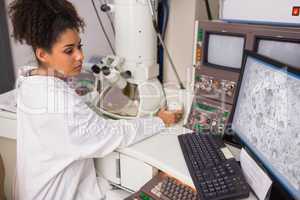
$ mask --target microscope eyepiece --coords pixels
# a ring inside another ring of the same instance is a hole
[[[96,74],[99,74],[101,70],[99,66],[97,65],[93,65],[91,68],[92,72]]]
[[[109,67],[105,66],[103,66],[101,70],[102,70],[103,74],[103,75],[107,76],[110,75],[111,72],[110,71]]]

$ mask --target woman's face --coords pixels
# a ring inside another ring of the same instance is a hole
[[[83,55],[82,48],[81,40],[77,31],[72,29],[68,29],[61,34],[58,39],[53,45],[50,53],[45,53],[44,58],[43,56],[42,64],[46,66],[50,70],[56,71],[65,76],[66,77],[74,76],[79,74],[81,70],[84,57]]]

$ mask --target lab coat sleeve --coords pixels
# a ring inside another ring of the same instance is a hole
[[[67,118],[68,129],[73,147],[77,149],[80,153],[80,158],[102,157],[110,153],[117,148],[125,147],[138,142],[144,139],[160,132],[164,128],[164,124],[160,118],[156,117],[139,118],[132,120],[108,120],[101,117],[90,108],[79,98],[74,97],[74,104],[70,108]]]

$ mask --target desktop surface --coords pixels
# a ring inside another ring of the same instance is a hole
[[[174,177],[184,183],[193,188],[195,188],[183,155],[180,146],[178,139],[179,135],[188,133],[192,133],[192,131],[180,126],[175,127],[167,128],[159,134],[151,137],[143,141],[126,148],[116,150],[119,152],[144,162],[164,172],[170,176]],[[255,200],[257,199],[251,191],[248,198],[242,198],[248,200]]]
[[[189,172],[184,159],[177,137],[178,135],[191,132],[191,130],[181,127],[173,127],[171,128],[167,128],[159,134],[151,137],[143,141],[126,148],[118,149],[118,153],[119,152],[143,161],[160,170],[163,171],[171,176],[175,177],[190,186],[195,188],[189,174]]]

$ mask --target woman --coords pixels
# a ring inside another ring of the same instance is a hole
[[[84,23],[71,3],[65,0],[14,0],[10,5],[9,12],[12,20],[14,37],[19,42],[24,42],[32,47],[38,64],[38,68],[28,71],[27,76],[19,79],[18,98],[18,108],[17,155],[17,183],[16,194],[18,199],[85,200],[102,199],[105,195],[97,184],[95,170],[92,158],[105,156],[118,147],[124,147],[139,141],[158,132],[167,124],[176,122],[175,114],[169,113],[163,110],[158,113],[159,117],[143,118],[130,121],[119,120],[119,121],[106,120],[100,117],[89,108],[66,83],[65,79],[79,74],[81,70],[83,61],[82,44],[78,33],[84,28]]]

